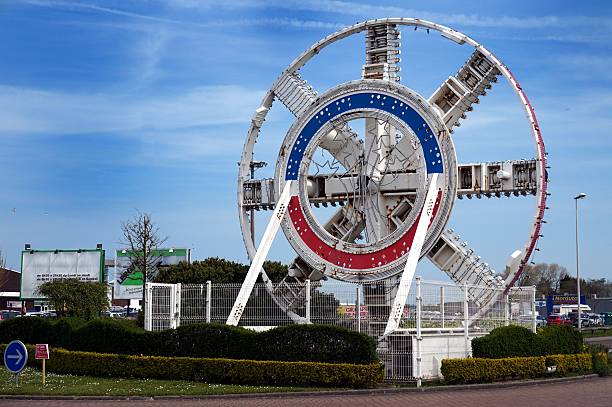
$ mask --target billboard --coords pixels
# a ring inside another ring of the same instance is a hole
[[[79,249],[75,250],[22,250],[21,269],[21,299],[43,299],[37,291],[39,287],[43,282],[72,278],[83,281],[98,282],[103,279],[105,253],[104,249]]]
[[[552,294],[547,297],[547,310],[548,314],[553,313],[553,309],[555,305],[573,305],[577,304],[578,298],[577,300],[577,295],[573,294]],[[585,295],[581,295],[580,300],[580,304],[587,304]]]
[[[112,279],[114,282],[114,291],[113,295],[114,299],[142,299],[143,295],[143,273],[139,270],[130,270],[130,266],[132,254],[129,250],[116,250],[114,275]],[[158,267],[175,265],[182,261],[190,262],[190,249],[178,248],[170,248],[168,249],[157,249],[152,251],[152,256],[158,259]]]

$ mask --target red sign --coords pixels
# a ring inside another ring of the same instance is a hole
[[[346,316],[352,317],[356,316],[356,307],[354,306],[346,306],[345,313],[346,311]],[[360,306],[359,307],[359,315],[363,317],[367,317],[369,314],[367,305],[362,305]]]
[[[35,359],[49,359],[49,353],[48,344],[36,344],[35,353]]]

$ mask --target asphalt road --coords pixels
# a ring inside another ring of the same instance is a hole
[[[527,406],[550,407],[570,407],[574,406],[605,407],[612,407],[612,377],[549,384],[504,388],[455,391],[439,391],[368,395],[322,396],[309,397],[255,398],[161,400],[0,400],[0,405],[20,407],[74,407],[79,406],[102,407],[143,407],[176,406],[180,407],[213,406],[227,407],[238,406],[297,406],[318,406],[329,407],[344,406],[348,407],[405,406],[432,407],[475,407],[484,406],[507,407]]]
[[[593,344],[601,344],[605,346],[610,349],[612,349],[612,337],[607,336],[609,337],[597,337],[587,338],[584,340],[588,343]]]

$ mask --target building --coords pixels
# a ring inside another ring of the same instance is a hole
[[[22,311],[22,302],[20,299],[20,273],[17,271],[5,268],[0,268],[0,310],[9,310]]]
[[[599,298],[595,297],[587,300],[587,302],[595,313],[601,313],[612,312],[612,297]]]

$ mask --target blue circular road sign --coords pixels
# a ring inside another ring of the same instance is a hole
[[[27,364],[28,356],[27,348],[22,342],[18,340],[14,340],[9,343],[6,347],[4,353],[4,363],[7,370],[12,373],[17,374],[21,372]]]

